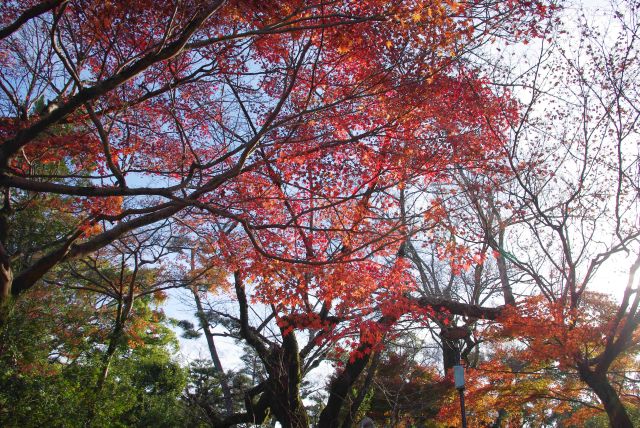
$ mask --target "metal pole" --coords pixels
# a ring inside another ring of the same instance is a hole
[[[459,388],[458,390],[460,397],[461,414],[462,424],[462,428],[467,428],[466,413],[465,409],[464,394],[464,388]]]

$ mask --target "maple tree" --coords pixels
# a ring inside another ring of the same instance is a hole
[[[166,219],[204,214],[237,221],[260,254],[293,261],[309,250],[314,254],[306,263],[320,263],[342,251],[360,258],[374,250],[398,225],[369,215],[373,207],[385,203],[382,191],[408,174],[407,156],[423,174],[459,158],[490,150],[495,143],[489,133],[456,132],[480,127],[474,109],[489,109],[492,97],[456,58],[491,36],[506,34],[518,26],[521,33],[537,30],[534,18],[545,13],[545,5],[535,3],[485,4],[413,2],[319,3],[274,2],[261,4],[214,1],[157,5],[152,2],[11,2],[3,4],[2,75],[3,117],[0,161],[5,199],[3,219],[11,210],[12,191],[69,195],[63,210],[78,213],[78,224],[31,265],[14,274],[9,261],[12,255],[3,248],[3,296],[26,290],[60,261],[89,254],[129,231]],[[32,165],[64,162],[69,171],[35,171]],[[434,144],[443,131],[455,136]],[[490,17],[507,15],[512,19],[494,22]]]
[[[637,2],[612,3],[612,19],[604,23],[591,20],[584,10],[564,25],[571,29],[579,28],[571,37],[561,30],[539,44],[534,58],[521,58],[525,68],[511,83],[524,89],[524,113],[514,125],[507,160],[512,179],[488,194],[480,188],[464,186],[475,206],[492,208],[478,213],[493,238],[489,243],[496,257],[503,257],[512,274],[511,287],[526,292],[515,307],[502,310],[495,357],[479,366],[477,397],[478,409],[502,408],[499,418],[520,421],[526,411],[545,419],[551,406],[559,413],[570,413],[566,422],[581,427],[589,417],[604,409],[611,426],[633,427],[630,411],[638,404],[633,363],[638,351],[638,301],[637,271],[640,266],[637,216],[638,184],[637,155],[632,147],[637,137],[638,110],[637,105]],[[606,296],[595,293],[606,280],[619,295]],[[503,220],[498,228],[485,221],[493,211]],[[610,30],[607,36],[601,31],[604,24]],[[504,401],[504,395],[516,398]],[[479,414],[479,421],[488,416]]]
[[[0,185],[5,193],[0,226],[0,283],[3,299],[22,294],[53,274],[60,264],[94,254],[149,227],[160,233],[184,235],[202,255],[202,262],[188,274],[204,283],[211,265],[235,276],[227,290],[235,296],[237,313],[226,314],[236,336],[248,343],[261,358],[268,378],[251,389],[243,411],[214,420],[220,426],[264,420],[270,412],[284,427],[309,425],[300,394],[301,376],[323,357],[328,343],[342,343],[349,354],[329,389],[329,399],[318,420],[322,426],[338,426],[346,394],[395,324],[409,312],[418,318],[446,311],[447,317],[496,318],[500,310],[480,307],[481,300],[453,301],[446,295],[410,296],[414,289],[410,262],[398,249],[412,236],[445,221],[446,213],[437,202],[412,214],[425,222],[409,231],[399,203],[402,189],[421,184],[451,183],[453,166],[490,170],[502,153],[502,133],[518,112],[508,93],[493,91],[483,73],[471,60],[489,39],[502,38],[513,40],[535,36],[551,8],[543,2],[365,1],[298,2],[286,1],[101,2],[79,1],[13,2],[0,5],[1,19]],[[42,243],[36,255],[18,265],[13,261],[23,249],[9,247],[6,233],[14,218],[16,203],[34,196],[72,219],[55,238]],[[461,246],[443,245],[454,274],[466,268]],[[248,314],[251,302],[267,304],[272,311],[255,324]],[[156,261],[170,266],[173,256],[160,255]],[[196,300],[201,290],[187,280]],[[308,343],[299,346],[302,331]]]
[[[498,210],[491,210],[491,200],[498,182],[505,177],[498,167],[489,175],[484,176],[458,166],[451,182],[424,188],[416,186],[402,190],[403,217],[408,224],[407,237],[401,248],[401,253],[410,261],[418,287],[412,293],[418,301],[428,302],[437,299],[460,302],[477,307],[492,305],[501,306],[515,304],[511,281],[504,257],[492,251],[491,241],[496,238],[496,234],[504,236],[504,230]],[[467,313],[457,314],[444,310],[433,313],[429,318],[429,325],[438,341],[441,349],[443,370],[445,374],[462,359],[469,365],[471,359],[477,359],[481,338],[474,333],[481,322],[478,316]],[[427,228],[422,220],[416,221],[411,207],[429,199],[442,216],[442,220]],[[479,204],[473,188],[487,190],[486,205]]]
[[[582,379],[576,368],[576,360],[589,355],[596,355],[604,349],[602,339],[606,334],[609,323],[617,308],[615,302],[605,295],[596,293],[586,293],[580,313],[573,318],[574,328],[566,328],[567,315],[560,305],[550,305],[540,296],[530,298],[516,306],[506,309],[498,324],[482,334],[484,341],[490,343],[479,362],[466,367],[467,386],[465,393],[469,408],[469,423],[475,425],[522,424],[528,422],[548,423],[560,422],[565,426],[584,426],[588,420],[603,414],[602,405],[591,386]],[[625,355],[617,359],[607,371],[611,384],[625,405],[630,419],[638,405],[635,360],[639,346],[635,344],[626,350]],[[444,423],[455,423],[459,418],[458,395],[451,393],[437,418]]]
[[[328,386],[329,400],[317,417],[320,424],[344,424],[345,407],[351,408],[348,414],[357,413],[357,405],[346,399],[346,392],[350,391],[366,369],[372,356],[384,347],[384,336],[398,334],[392,330],[397,321],[406,314],[433,314],[434,301],[428,300],[423,304],[405,296],[411,282],[401,257],[393,267],[382,261],[365,261],[357,263],[308,267],[303,264],[278,263],[271,260],[249,255],[256,250],[245,244],[244,253],[237,253],[243,247],[236,242],[242,240],[242,230],[231,230],[224,235],[227,242],[223,245],[210,235],[200,236],[191,248],[185,240],[184,248],[192,249],[198,246],[198,252],[189,251],[185,254],[190,265],[188,276],[200,282],[198,293],[204,312],[196,305],[196,317],[205,333],[215,323],[216,335],[233,338],[248,345],[258,357],[258,364],[264,375],[245,387],[244,409],[235,409],[235,413],[221,412],[208,413],[207,418],[214,426],[226,426],[250,421],[259,422],[271,417],[285,425],[306,425],[308,413],[301,399],[303,379],[319,364],[329,358],[340,359],[332,384]],[[467,304],[442,301],[450,314],[492,317],[500,312]],[[217,273],[213,276],[205,274],[210,265],[233,272],[233,280]],[[344,278],[356,278],[365,291],[358,290]],[[330,300],[318,298],[332,292]],[[223,374],[221,369],[215,368],[218,375]],[[205,294],[206,287],[213,293]],[[233,397],[239,392],[232,390]]]

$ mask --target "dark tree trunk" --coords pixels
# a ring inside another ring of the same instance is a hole
[[[497,258],[497,263],[504,299],[505,305],[515,306],[515,299],[509,282],[507,268],[505,258],[500,254]]]
[[[502,423],[504,419],[507,415],[507,412],[503,409],[499,409],[497,418],[494,422],[490,427],[491,428],[502,428]]]
[[[240,334],[262,359],[269,377],[265,385],[265,390],[262,394],[260,400],[269,409],[276,420],[285,428],[307,428],[309,423],[305,407],[300,396],[300,388],[302,376],[299,347],[294,333],[283,334],[283,341],[281,346],[272,343],[268,348],[264,339],[259,336],[258,332],[249,325],[248,310],[248,304],[240,271],[234,272],[235,286],[240,312]]]
[[[109,373],[111,363],[117,349],[123,337],[123,324],[120,322],[123,308],[122,302],[119,302],[117,309],[117,318],[113,329],[110,335],[107,349],[101,360],[101,366],[99,376],[94,387],[95,396],[90,405],[86,422],[84,426],[88,427],[93,426],[93,423],[96,416],[97,407],[100,401],[99,397],[103,389]]]
[[[357,358],[352,362],[348,363],[343,371],[332,383],[330,388],[329,397],[327,404],[320,415],[318,426],[324,428],[339,428],[339,414],[345,399],[351,387],[368,363],[370,356],[366,349],[362,346],[357,350],[365,353],[361,358]],[[364,346],[367,348],[370,346]]]
[[[633,424],[615,389],[610,384],[605,373],[600,373],[592,371],[587,367],[579,367],[579,373],[580,377],[593,391],[598,397],[602,403],[608,416],[611,427],[620,428],[633,428]]]
[[[272,397],[269,406],[275,419],[280,423],[283,428],[309,428],[308,415],[300,398],[298,388],[295,391],[287,390],[286,384],[290,384],[289,380],[284,377],[279,379],[275,380],[271,384],[267,386],[270,398]]]
[[[101,392],[103,388],[109,373],[110,365],[116,350],[118,344],[121,339],[121,330],[118,326],[112,334],[109,341],[108,347],[105,353],[102,357],[102,364],[100,374],[95,387],[96,392]]]
[[[441,334],[441,338],[443,357],[443,367],[445,375],[456,365],[459,364],[460,358],[460,354],[457,345],[457,340],[445,339]]]
[[[300,395],[300,386],[302,379],[298,344],[294,334],[290,333],[283,337],[282,348],[274,352],[267,366],[270,379],[267,386],[273,399],[270,406],[276,419],[285,428],[308,428],[309,424],[307,413]]]
[[[337,428],[340,426],[339,421],[340,411],[348,394],[350,389],[355,382],[366,367],[370,359],[373,346],[368,343],[361,343],[357,349],[356,355],[361,355],[347,363],[344,369],[331,384],[329,391],[329,398],[327,404],[320,415],[318,426],[324,428]],[[385,330],[396,322],[397,318],[393,316],[383,316],[376,323]]]
[[[379,350],[374,356],[369,368],[363,385],[358,392],[358,393],[351,405],[343,423],[341,428],[351,428],[355,420],[354,420],[357,413],[371,387],[376,374],[377,368],[381,358],[381,353]]]
[[[217,419],[214,415],[210,424],[212,428],[225,428],[234,427],[240,424],[245,424],[262,425],[268,416],[269,414],[269,404],[272,400],[272,398],[268,392],[263,392],[257,403],[247,405],[247,413],[234,414],[222,420]],[[247,400],[251,400],[249,396]]]
[[[122,342],[124,334],[124,324],[129,314],[132,303],[125,303],[121,300],[119,300],[117,306],[116,313],[116,317],[113,329],[109,337],[109,341],[107,349],[102,359],[102,365],[99,377],[94,390],[98,393],[101,392],[108,375],[112,359],[118,347]],[[129,294],[129,298],[132,299],[132,288]]]

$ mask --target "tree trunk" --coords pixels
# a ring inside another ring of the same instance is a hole
[[[593,391],[598,397],[602,403],[608,416],[611,427],[620,428],[633,428],[633,424],[617,393],[608,380],[606,374],[594,372],[587,367],[578,367],[580,377]]]
[[[95,392],[100,393],[108,376],[108,374],[111,362],[116,350],[122,339],[124,328],[123,322],[121,320],[123,308],[122,302],[119,302],[118,304],[115,324],[109,338],[108,348],[102,358],[102,365],[100,374],[95,387]]]
[[[97,393],[100,393],[106,380],[112,359],[118,347],[121,343],[123,338],[125,324],[133,307],[134,295],[134,291],[133,284],[130,284],[129,290],[124,302],[122,298],[118,300],[115,323],[111,334],[110,335],[108,347],[103,359],[103,364],[100,376],[95,389]],[[120,292],[122,296],[123,291],[121,286]]]
[[[114,332],[114,335],[117,334],[118,336],[111,336],[108,347],[106,353],[103,355],[101,371],[95,387],[96,392],[100,393],[108,376],[108,374],[113,355],[114,355],[117,347],[117,343],[119,340],[121,334]]]
[[[332,382],[329,389],[329,398],[327,404],[320,415],[318,426],[324,428],[337,428],[340,426],[339,421],[340,412],[351,387],[357,380],[360,375],[366,367],[371,357],[373,345],[369,343],[361,342],[356,351],[357,358],[350,359],[341,373]],[[397,321],[397,317],[388,315],[380,318],[376,323],[385,330],[389,328]]]
[[[504,299],[505,305],[514,306],[515,304],[515,299],[511,287],[508,275],[506,261],[503,255],[499,253],[499,254],[496,260],[498,268],[500,281]],[[500,241],[502,246],[502,233],[501,231]]]
[[[268,376],[268,380],[265,385],[266,390],[262,395],[260,400],[264,402],[263,397],[268,400],[268,405],[275,419],[285,428],[308,428],[309,423],[305,407],[300,396],[300,387],[302,379],[300,352],[296,338],[294,333],[283,334],[282,346],[272,345],[267,347],[257,331],[249,325],[248,312],[248,303],[245,292],[241,272],[235,270],[234,275],[235,288],[240,312],[240,333],[246,341],[256,352],[264,363]]]
[[[5,254],[4,248],[0,242],[0,303],[7,301],[11,295],[12,286],[13,280],[13,273],[9,257]]]
[[[441,334],[440,338],[441,338],[443,357],[443,364],[444,374],[446,375],[454,366],[459,364],[460,358],[460,354],[457,345],[457,340],[445,339]]]
[[[360,407],[364,401],[371,387],[376,374],[378,365],[380,361],[382,353],[381,351],[377,351],[374,356],[370,365],[363,385],[359,390],[357,395],[350,406],[344,421],[343,420],[342,428],[350,428],[352,427]]]
[[[0,303],[7,301],[11,295],[11,292],[13,280],[13,274],[10,257],[5,248],[8,236],[7,206],[7,202],[5,202],[5,206],[0,213]]]
[[[215,345],[214,339],[209,327],[210,327],[205,315],[200,297],[196,288],[192,286],[191,290],[193,294],[196,305],[199,322],[205,336],[210,353],[211,358],[215,369],[218,373],[220,377],[220,382],[227,416],[233,415],[233,403],[231,391],[227,377],[225,373]]]
[[[270,406],[276,418],[283,428],[308,428],[309,424],[308,417],[304,405],[300,396],[300,388],[302,377],[299,353],[299,349],[295,334],[292,332],[283,336],[282,350],[273,354],[273,358],[270,362],[268,370],[271,379],[267,388],[272,390],[271,395],[273,399]]]
[[[112,332],[110,335],[107,349],[105,353],[102,357],[102,363],[99,376],[94,387],[95,396],[90,405],[88,412],[87,419],[84,424],[85,427],[93,426],[93,422],[96,417],[96,413],[100,395],[104,387],[109,371],[111,362],[122,336],[123,328],[119,318],[121,316],[122,306],[120,302],[118,305],[116,323]]]
[[[370,357],[370,353],[366,353],[361,357],[356,359],[352,362],[348,363],[343,371],[331,384],[329,398],[327,404],[320,415],[318,426],[324,428],[339,428],[339,414],[350,388],[367,365]]]
[[[491,426],[490,428],[502,428],[504,418],[507,416],[507,412],[503,409],[499,409],[497,418]]]
[[[309,428],[309,423],[307,414],[298,391],[288,391],[283,384],[289,383],[287,378],[283,378],[275,380],[273,385],[269,388],[272,399],[269,406],[272,412],[274,417],[280,424],[284,428]]]
[[[236,427],[240,424],[245,424],[250,426],[257,425],[262,426],[269,414],[269,404],[272,400],[272,398],[266,390],[260,397],[257,403],[247,406],[247,412],[235,414],[228,417],[223,420],[220,420],[214,417],[210,422],[210,426],[213,428],[225,428]]]

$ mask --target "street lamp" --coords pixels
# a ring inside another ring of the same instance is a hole
[[[464,373],[464,367],[461,365],[456,365],[453,367],[454,373],[454,378],[455,388],[458,390],[460,398],[461,413],[462,423],[462,428],[467,428],[466,416],[464,398],[464,390],[465,386]]]

